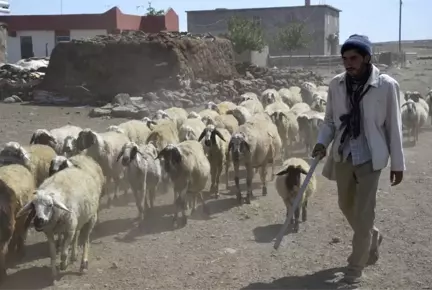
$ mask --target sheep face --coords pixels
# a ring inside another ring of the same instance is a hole
[[[47,130],[45,129],[37,129],[32,136],[30,142],[30,144],[38,144],[47,145],[53,148],[56,146],[57,142],[53,135]]]
[[[164,168],[167,173],[174,173],[178,169],[178,165],[182,162],[182,156],[179,150],[176,146],[172,144],[168,144],[162,151],[160,151],[156,158],[157,159],[162,159],[162,163]]]
[[[214,125],[208,125],[203,131],[199,137],[198,140],[200,143],[203,138],[204,138],[204,142],[205,146],[209,147],[215,144],[216,144],[216,136],[217,136],[223,140],[225,142],[226,142],[221,133],[216,129]]]
[[[214,120],[209,116],[205,116],[201,118],[202,122],[206,125],[214,125]]]
[[[39,232],[43,231],[49,224],[54,214],[57,209],[63,210],[68,212],[72,212],[63,203],[56,199],[52,193],[47,192],[43,190],[39,190],[35,192],[35,198],[24,206],[17,214],[17,218],[22,216],[24,214],[34,210],[35,214],[34,221],[35,230]]]
[[[30,157],[27,151],[17,142],[8,142],[0,153],[1,158],[1,163],[5,165],[5,164],[9,164],[18,162],[26,166],[31,163],[30,158]]]
[[[155,114],[153,118],[153,120],[170,119],[171,119],[169,115],[164,111],[162,110],[158,110]]]
[[[85,129],[79,133],[76,143],[78,151],[82,151],[88,148],[97,142],[97,137],[95,133],[91,130],[89,129]]]
[[[153,128],[151,127],[157,124],[157,123],[148,117],[144,117],[141,121],[147,124],[148,128],[151,129]]]
[[[306,130],[308,128],[309,120],[307,116],[303,116],[301,115],[297,117],[297,121],[299,126],[299,130],[302,131]]]
[[[418,92],[416,91],[412,93],[411,94],[409,97],[411,99],[415,102],[419,102],[419,100],[423,98],[421,94]]]
[[[188,119],[200,118],[200,115],[194,111],[191,111],[188,115]]]
[[[295,166],[293,165],[288,166],[288,167],[281,171],[275,174],[279,176],[286,175],[285,182],[285,184],[288,190],[298,190],[301,185],[301,174],[307,175],[306,174],[308,173],[299,165]]]
[[[407,101],[406,103],[402,105],[402,107],[406,107],[406,111],[410,114],[408,115],[415,115],[416,111],[416,107],[414,102],[412,101]]]
[[[271,116],[272,121],[276,124],[280,124],[278,123],[282,122],[283,118],[287,116],[282,112],[280,111],[275,111]]]
[[[121,151],[117,157],[117,162],[121,160],[123,166],[127,166],[134,160],[136,160],[138,154],[141,155],[143,154],[140,152],[137,144],[133,142],[129,142],[125,144],[124,144]]]
[[[276,102],[276,98],[274,94],[273,93],[269,93],[265,95],[263,99],[264,102],[266,102],[264,103],[268,105],[269,104],[275,103]]]
[[[234,133],[231,138],[228,148],[229,149],[227,150],[232,152],[233,160],[235,161],[239,160],[240,156],[241,152],[242,153],[250,152],[250,147],[246,140],[245,135],[241,133]]]
[[[74,165],[64,156],[57,156],[51,161],[49,171],[49,176],[51,176],[56,173],[66,168],[71,167]]]
[[[71,156],[76,152],[77,146],[77,139],[71,136],[67,136],[64,140],[63,148],[62,151],[65,155],[70,157]]]
[[[311,105],[311,109],[316,111],[319,112],[323,112],[325,111],[326,101],[322,99],[318,98],[313,101]]]
[[[205,109],[208,109],[213,110],[219,113],[220,113],[218,106],[215,103],[211,101],[207,103],[205,107]]]

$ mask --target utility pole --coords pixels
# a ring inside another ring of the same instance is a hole
[[[402,63],[403,58],[402,55],[402,44],[401,40],[402,32],[402,4],[403,4],[402,0],[400,0],[399,11],[399,44],[398,42],[399,48],[399,54],[401,65]]]
[[[62,16],[63,14],[63,0],[60,0],[60,10]]]

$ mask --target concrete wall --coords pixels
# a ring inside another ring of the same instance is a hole
[[[7,45],[7,62],[14,63],[21,59],[21,36],[31,36],[32,38],[34,57],[43,57],[50,56],[52,50],[56,44],[55,31],[17,31],[16,36],[8,36]],[[70,30],[70,39],[75,39],[93,37],[97,35],[106,35],[108,31],[100,29],[101,30]]]
[[[8,38],[7,30],[6,26],[4,24],[0,23],[0,63],[4,63],[6,62],[6,58],[7,52],[6,53],[7,43],[7,36]]]
[[[291,22],[298,21],[302,21],[306,23],[309,32],[311,36],[312,41],[308,48],[303,50],[294,52],[294,55],[320,55],[329,54],[330,50],[326,38],[330,33],[339,33],[339,27],[338,12],[324,5],[319,5],[315,6],[306,6],[273,8],[247,9],[224,10],[192,11],[187,12],[188,31],[192,33],[202,33],[209,32],[215,35],[227,32],[227,28],[228,20],[233,16],[239,16],[260,21],[261,25],[265,32],[266,39],[269,44],[269,48],[270,55],[282,55],[289,53],[286,51],[280,50],[271,44],[278,29]]]
[[[236,62],[249,62],[252,64],[262,67],[267,67],[268,64],[269,50],[268,46],[267,46],[263,48],[261,52],[257,51],[246,51],[241,54],[235,54],[235,58]]]

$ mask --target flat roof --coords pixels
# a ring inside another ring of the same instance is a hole
[[[239,12],[244,11],[249,11],[254,10],[259,11],[259,10],[280,9],[289,9],[310,8],[319,8],[317,7],[326,8],[338,12],[342,12],[342,10],[336,8],[330,5],[313,5],[307,6],[303,5],[301,6],[290,6],[270,7],[250,8],[242,8],[232,9],[218,8],[210,10],[190,10],[185,12],[188,13],[198,13],[202,12],[229,11]]]

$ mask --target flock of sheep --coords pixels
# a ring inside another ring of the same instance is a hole
[[[173,188],[175,209],[173,223],[175,227],[187,224],[186,210],[195,211],[198,197],[204,212],[209,213],[202,193],[210,180],[210,193],[218,199],[220,178],[225,168],[225,186],[228,187],[229,169],[233,165],[237,201],[249,203],[252,196],[252,178],[258,170],[262,184],[262,196],[267,194],[267,169],[272,166],[271,180],[276,176],[275,187],[289,211],[296,194],[310,167],[303,159],[291,157],[292,146],[300,143],[306,146],[306,153],[310,153],[320,125],[323,121],[327,97],[327,87],[305,82],[299,87],[284,88],[278,91],[272,89],[266,90],[259,96],[254,93],[245,93],[235,102],[208,103],[205,109],[199,112],[189,112],[177,107],[157,111],[153,117],[129,121],[110,127],[103,133],[70,125],[50,130],[44,129],[35,130],[27,147],[14,141],[6,143],[0,153],[0,239],[1,246],[0,263],[1,278],[5,277],[9,258],[23,256],[27,231],[32,224],[37,232],[45,232],[49,245],[53,280],[57,277],[56,256],[60,253],[60,270],[65,270],[69,263],[77,260],[78,238],[84,239],[81,269],[84,273],[88,268],[88,258],[90,235],[97,221],[101,196],[107,196],[108,207],[121,189],[125,194],[130,188],[134,195],[140,222],[144,221],[153,207],[157,193],[165,194]],[[307,221],[307,200],[316,191],[316,180],[314,175],[291,222],[294,232],[299,229],[300,209],[302,212],[302,220]],[[419,114],[424,102],[407,93],[407,101],[402,107],[403,119],[412,112]],[[242,195],[239,182],[239,165],[246,167],[246,196]],[[275,163],[279,159],[283,164],[279,172],[275,174]]]

